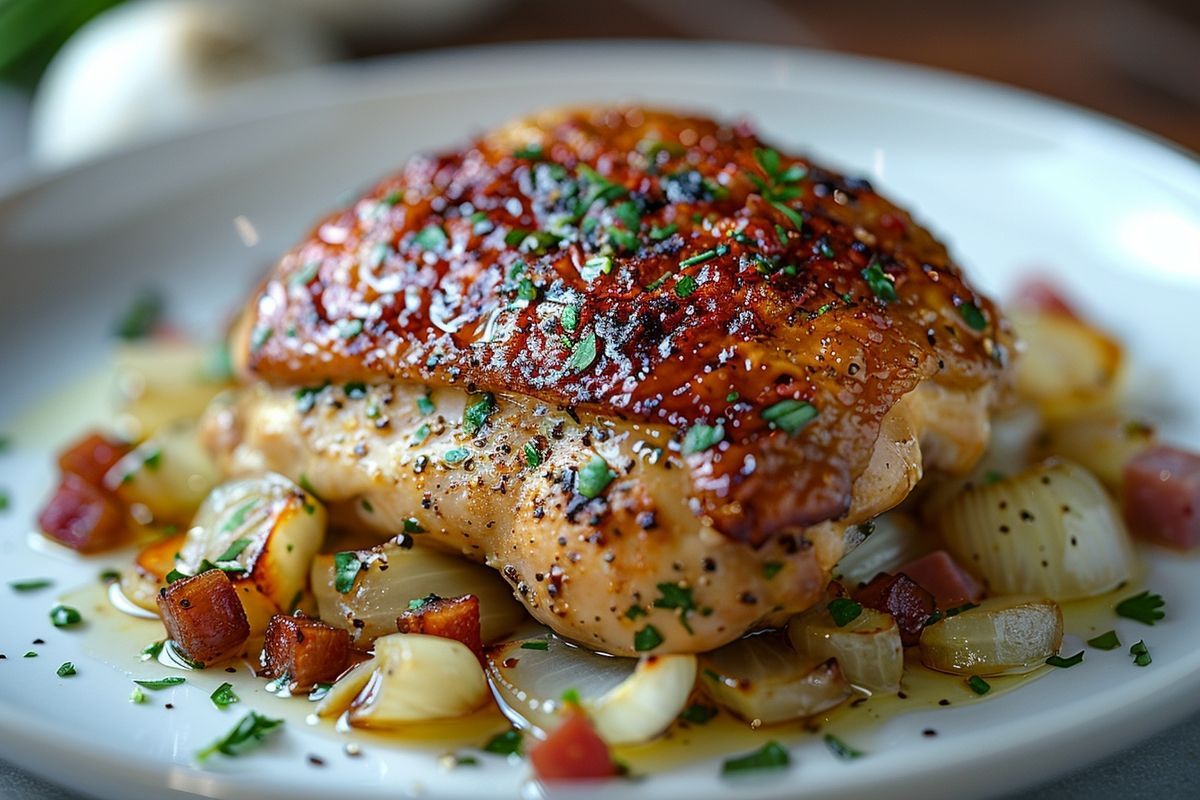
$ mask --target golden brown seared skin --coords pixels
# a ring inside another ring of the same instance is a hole
[[[721,428],[721,442],[686,456],[696,512],[727,536],[759,545],[776,533],[842,517],[850,507],[853,482],[866,466],[885,413],[924,378],[969,391],[1001,373],[1008,341],[992,304],[969,288],[941,244],[865,182],[842,177],[802,159],[768,150],[749,128],[645,109],[601,109],[550,113],[503,128],[466,148],[434,157],[417,157],[350,207],[323,220],[307,240],[283,258],[246,315],[239,358],[247,375],[278,384],[405,380],[517,393],[595,413],[664,424],[679,430],[679,440],[699,425]]]

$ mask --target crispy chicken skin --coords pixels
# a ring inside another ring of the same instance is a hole
[[[841,551],[843,530],[902,501],[926,467],[963,469],[977,457],[987,439],[987,411],[1004,377],[1010,334],[990,302],[969,288],[941,244],[866,184],[766,148],[749,128],[639,108],[556,111],[506,126],[458,152],[416,158],[349,208],[322,221],[307,240],[284,256],[247,309],[234,335],[234,356],[249,387],[209,415],[208,440],[232,472],[270,468],[309,481],[326,500],[344,503],[382,533],[397,533],[411,516],[439,543],[498,568],[535,615],[565,635],[611,653],[633,653],[635,634],[651,624],[663,640],[658,651],[703,651],[814,603]],[[691,589],[690,608],[664,608],[661,583]]]

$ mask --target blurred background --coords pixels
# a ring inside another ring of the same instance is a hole
[[[1200,3],[1190,0],[929,0],[900,3],[884,0],[832,3],[801,0],[577,0],[41,0],[0,0],[0,173],[57,168],[219,117],[224,99],[256,82],[327,63],[385,57],[448,46],[574,38],[726,39],[833,50],[896,59],[971,74],[1038,91],[1118,117],[1194,150],[1200,150]]]

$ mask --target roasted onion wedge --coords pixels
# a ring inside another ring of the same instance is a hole
[[[155,523],[184,526],[188,524],[205,498],[218,482],[220,477],[216,466],[199,442],[195,424],[185,422],[165,427],[127,454],[110,469],[104,478],[106,486],[117,494],[127,507],[142,506],[147,510]],[[152,520],[139,519],[143,524]]]
[[[993,675],[1018,674],[1037,668],[1058,651],[1063,638],[1063,621],[1060,607],[1051,600],[1042,598],[1000,597],[983,601],[979,606],[944,619],[926,627],[921,635],[920,648],[922,662],[932,669],[956,674]]]
[[[773,632],[746,637],[701,657],[702,688],[715,702],[752,724],[769,724],[810,717],[839,705],[851,695],[851,688],[835,660],[815,658],[796,652],[783,635]]]
[[[566,703],[581,707],[604,740],[612,745],[633,744],[647,741],[663,733],[683,710],[696,681],[697,659],[692,655],[645,656],[640,659],[604,656],[570,645],[557,637],[548,635],[505,643],[489,654],[488,671],[493,690],[507,716],[518,726],[548,732],[559,723]]]
[[[899,692],[904,663],[903,649],[900,631],[895,621],[889,614],[863,607],[857,617],[841,626],[837,625],[826,606],[822,604],[793,618],[788,627],[789,637],[795,649],[818,662],[835,658],[848,682],[871,692],[894,693]]]
[[[1021,356],[1016,362],[1016,388],[1019,396],[1032,402],[1050,417],[1063,418],[1086,411],[1109,407],[1117,400],[1124,366],[1124,357],[1120,345],[1106,334],[1075,318],[1059,314],[1018,310],[1010,313],[1009,318],[1023,344]]]

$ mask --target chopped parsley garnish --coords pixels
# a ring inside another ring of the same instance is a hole
[[[210,699],[216,707],[223,709],[229,706],[240,702],[240,699],[229,682],[224,682],[210,695]]]
[[[121,575],[120,571],[113,569],[105,569],[97,576],[102,583],[110,583],[118,581],[120,579]]]
[[[129,698],[129,702],[136,704],[144,704],[147,700],[147,696],[141,688],[135,686],[131,692]]]
[[[412,243],[424,250],[431,251],[441,250],[448,242],[448,237],[444,230],[438,225],[430,224],[417,233],[413,238]]]
[[[990,684],[982,678],[973,674],[968,678],[967,683],[968,687],[978,695],[986,695],[991,689]]]
[[[160,640],[151,643],[144,647],[140,655],[140,660],[145,661],[153,660],[158,658],[165,646],[165,640]]]
[[[574,305],[568,305],[563,308],[560,320],[564,330],[568,332],[574,332],[578,326],[579,320],[579,307]]]
[[[531,441],[525,444],[523,448],[524,459],[527,467],[532,468],[538,467],[543,462],[543,456],[535,443]]]
[[[196,761],[203,762],[217,752],[230,757],[237,756],[258,745],[273,731],[284,724],[284,720],[268,718],[252,710],[239,721],[230,732],[196,754]]]
[[[835,624],[839,627],[843,627],[858,618],[863,612],[862,606],[858,603],[847,598],[833,598],[826,607]]]
[[[844,760],[852,760],[862,757],[864,753],[852,747],[839,738],[831,734],[824,735],[824,741],[829,750],[838,758]]]
[[[441,596],[434,593],[430,593],[424,597],[417,599],[410,600],[408,604],[408,610],[413,611],[419,610],[431,604],[439,601],[443,599]]]
[[[982,312],[974,303],[967,302],[959,305],[958,310],[965,323],[974,330],[981,331],[987,327],[987,321]]]
[[[881,264],[877,261],[873,261],[866,269],[862,270],[861,275],[867,282],[869,287],[875,296],[886,303],[898,300],[898,296],[893,282],[883,270]]]
[[[421,525],[417,519],[413,517],[408,517],[403,522],[403,531],[407,534],[416,534],[425,533],[426,529]]]
[[[289,284],[298,287],[307,285],[316,277],[319,271],[320,261],[315,260],[304,263],[289,279]]]
[[[462,425],[464,432],[470,435],[475,435],[482,429],[488,419],[496,410],[496,402],[493,394],[489,392],[482,395],[476,400],[469,404],[464,411]]]
[[[335,573],[334,587],[338,593],[347,594],[353,587],[356,578],[363,565],[357,553],[353,551],[337,552],[334,557]]]
[[[1088,640],[1087,644],[1096,649],[1108,651],[1121,647],[1121,643],[1114,629]]]
[[[718,708],[698,703],[692,703],[680,713],[679,718],[690,723],[704,725],[718,714]]]
[[[561,697],[561,702],[566,705],[580,706],[582,702],[581,697],[577,689],[573,688],[569,688],[564,691]]]
[[[428,424],[422,424],[414,431],[410,441],[414,445],[422,444],[430,434],[431,430]]]
[[[505,241],[509,246],[518,248],[521,252],[542,254],[551,247],[556,246],[560,241],[560,237],[547,231],[532,231],[521,229],[513,229],[505,237]]]
[[[239,538],[232,543],[221,555],[217,557],[216,563],[234,561],[250,544],[251,540],[247,538]],[[256,500],[239,508],[231,519],[231,523],[238,515],[242,516],[233,524],[240,525],[244,520],[245,514],[253,504],[257,502]]]
[[[340,337],[344,339],[352,339],[362,333],[365,325],[361,319],[352,318],[350,319],[340,319],[336,321],[335,326]]]
[[[9,582],[10,588],[17,592],[30,592],[53,586],[53,581],[49,579],[28,579],[26,580],[18,580]]]
[[[156,291],[145,291],[135,298],[131,305],[117,321],[114,331],[117,336],[126,340],[135,340],[147,338],[158,324],[162,317],[164,309],[163,297]]]
[[[443,456],[443,461],[448,464],[452,465],[461,463],[467,460],[471,455],[470,450],[464,447],[455,447],[445,452]]]
[[[648,615],[647,611],[639,605],[634,604],[630,606],[626,611],[624,615],[628,620],[634,620]]]
[[[295,392],[298,410],[302,413],[310,411],[315,405],[317,397],[330,383],[327,382],[318,386],[310,386],[302,387]]]
[[[434,413],[436,407],[429,395],[421,395],[416,401],[417,409],[421,415],[428,415]]]
[[[543,639],[541,640],[531,640],[523,642],[520,646],[520,649],[546,651],[549,649],[549,642]]]
[[[687,274],[679,278],[676,283],[674,289],[676,296],[683,300],[689,297],[696,291],[698,285],[695,279]]]
[[[168,585],[172,584],[178,581],[193,577],[173,567],[166,575],[164,579]]]
[[[613,266],[613,262],[611,257],[604,255],[600,255],[587,259],[582,266],[580,270],[580,275],[586,282],[590,283],[603,274],[608,274],[612,272]]]
[[[953,617],[965,612],[979,607],[979,604],[969,602],[949,609],[944,612],[944,616],[948,618]]]
[[[1130,647],[1130,652],[1134,657],[1134,665],[1141,667],[1145,667],[1152,663],[1152,659],[1149,651],[1143,640],[1140,640]]]
[[[687,620],[687,614],[697,608],[694,601],[692,589],[675,583],[664,582],[656,585],[660,595],[653,603],[654,607],[665,609],[678,610],[681,624],[689,633],[693,632]]]
[[[518,149],[513,152],[513,157],[518,159],[531,160],[539,160],[543,158],[543,149],[541,145],[537,143],[531,143]]]
[[[593,499],[601,495],[616,476],[604,459],[597,455],[578,469],[576,480],[576,491],[585,498]]]
[[[714,259],[724,255],[728,252],[728,247],[722,244],[713,249],[707,250],[684,259],[679,262],[678,267],[684,268]]]
[[[78,610],[69,606],[58,604],[53,607],[50,613],[50,618],[54,627],[69,627],[82,623],[82,616]]]
[[[76,675],[77,673],[75,666],[72,662],[65,662],[57,669],[56,673],[58,677],[63,678]]]
[[[678,231],[678,224],[672,223],[663,227],[656,226],[652,226],[649,232],[649,238],[654,242],[665,240]]]
[[[250,345],[251,352],[257,352],[271,339],[274,333],[274,329],[265,325],[256,327],[252,333]]]
[[[518,300],[531,302],[537,299],[538,295],[538,289],[529,278],[523,278],[518,282],[517,295]]]
[[[740,398],[740,393],[737,391],[730,391],[726,396],[726,402],[731,403],[737,402]]]
[[[662,644],[664,640],[660,632],[652,625],[647,625],[635,633],[634,640],[634,647],[637,652],[644,652],[652,650]]]
[[[522,733],[516,730],[509,730],[492,737],[482,748],[486,752],[505,756],[520,755],[522,747]]]
[[[351,399],[362,399],[366,394],[367,388],[365,383],[361,382],[348,382],[343,388],[345,395]]]
[[[34,658],[38,657],[38,653],[34,651],[27,651],[23,657],[26,658]]]
[[[725,432],[723,425],[711,425],[698,424],[690,427],[685,436],[682,446],[683,455],[688,455],[704,451],[724,440]]]
[[[790,757],[788,751],[776,741],[770,741],[761,748],[746,755],[723,761],[721,773],[727,775],[753,771],[786,768],[790,763]]]
[[[145,689],[156,691],[180,685],[186,683],[186,678],[179,676],[170,676],[156,680],[134,680],[135,684]]]
[[[785,204],[784,202],[773,200],[771,202],[772,206],[787,218],[794,228],[798,231],[802,230],[804,222],[802,215],[794,209]]]
[[[639,241],[635,233],[614,227],[607,230],[607,234],[610,241],[619,248],[626,251],[634,251],[638,249]]]
[[[782,562],[771,561],[763,563],[763,574],[765,579],[770,580],[772,579],[781,571],[784,566]]]
[[[789,434],[793,434],[797,432],[815,418],[818,414],[817,408],[810,403],[793,399],[786,399],[775,403],[762,411],[761,416],[774,428],[779,428]]]
[[[1115,608],[1116,613],[1120,616],[1138,621],[1151,626],[1165,617],[1165,612],[1161,610],[1165,605],[1164,599],[1159,594],[1151,594],[1148,590],[1122,601]]]
[[[598,340],[595,332],[590,332],[574,345],[566,364],[567,368],[573,372],[583,372],[596,360]]]
[[[1084,650],[1072,656],[1064,658],[1057,655],[1052,656],[1047,659],[1045,663],[1050,666],[1065,669],[1072,667],[1081,663],[1084,659]]]

